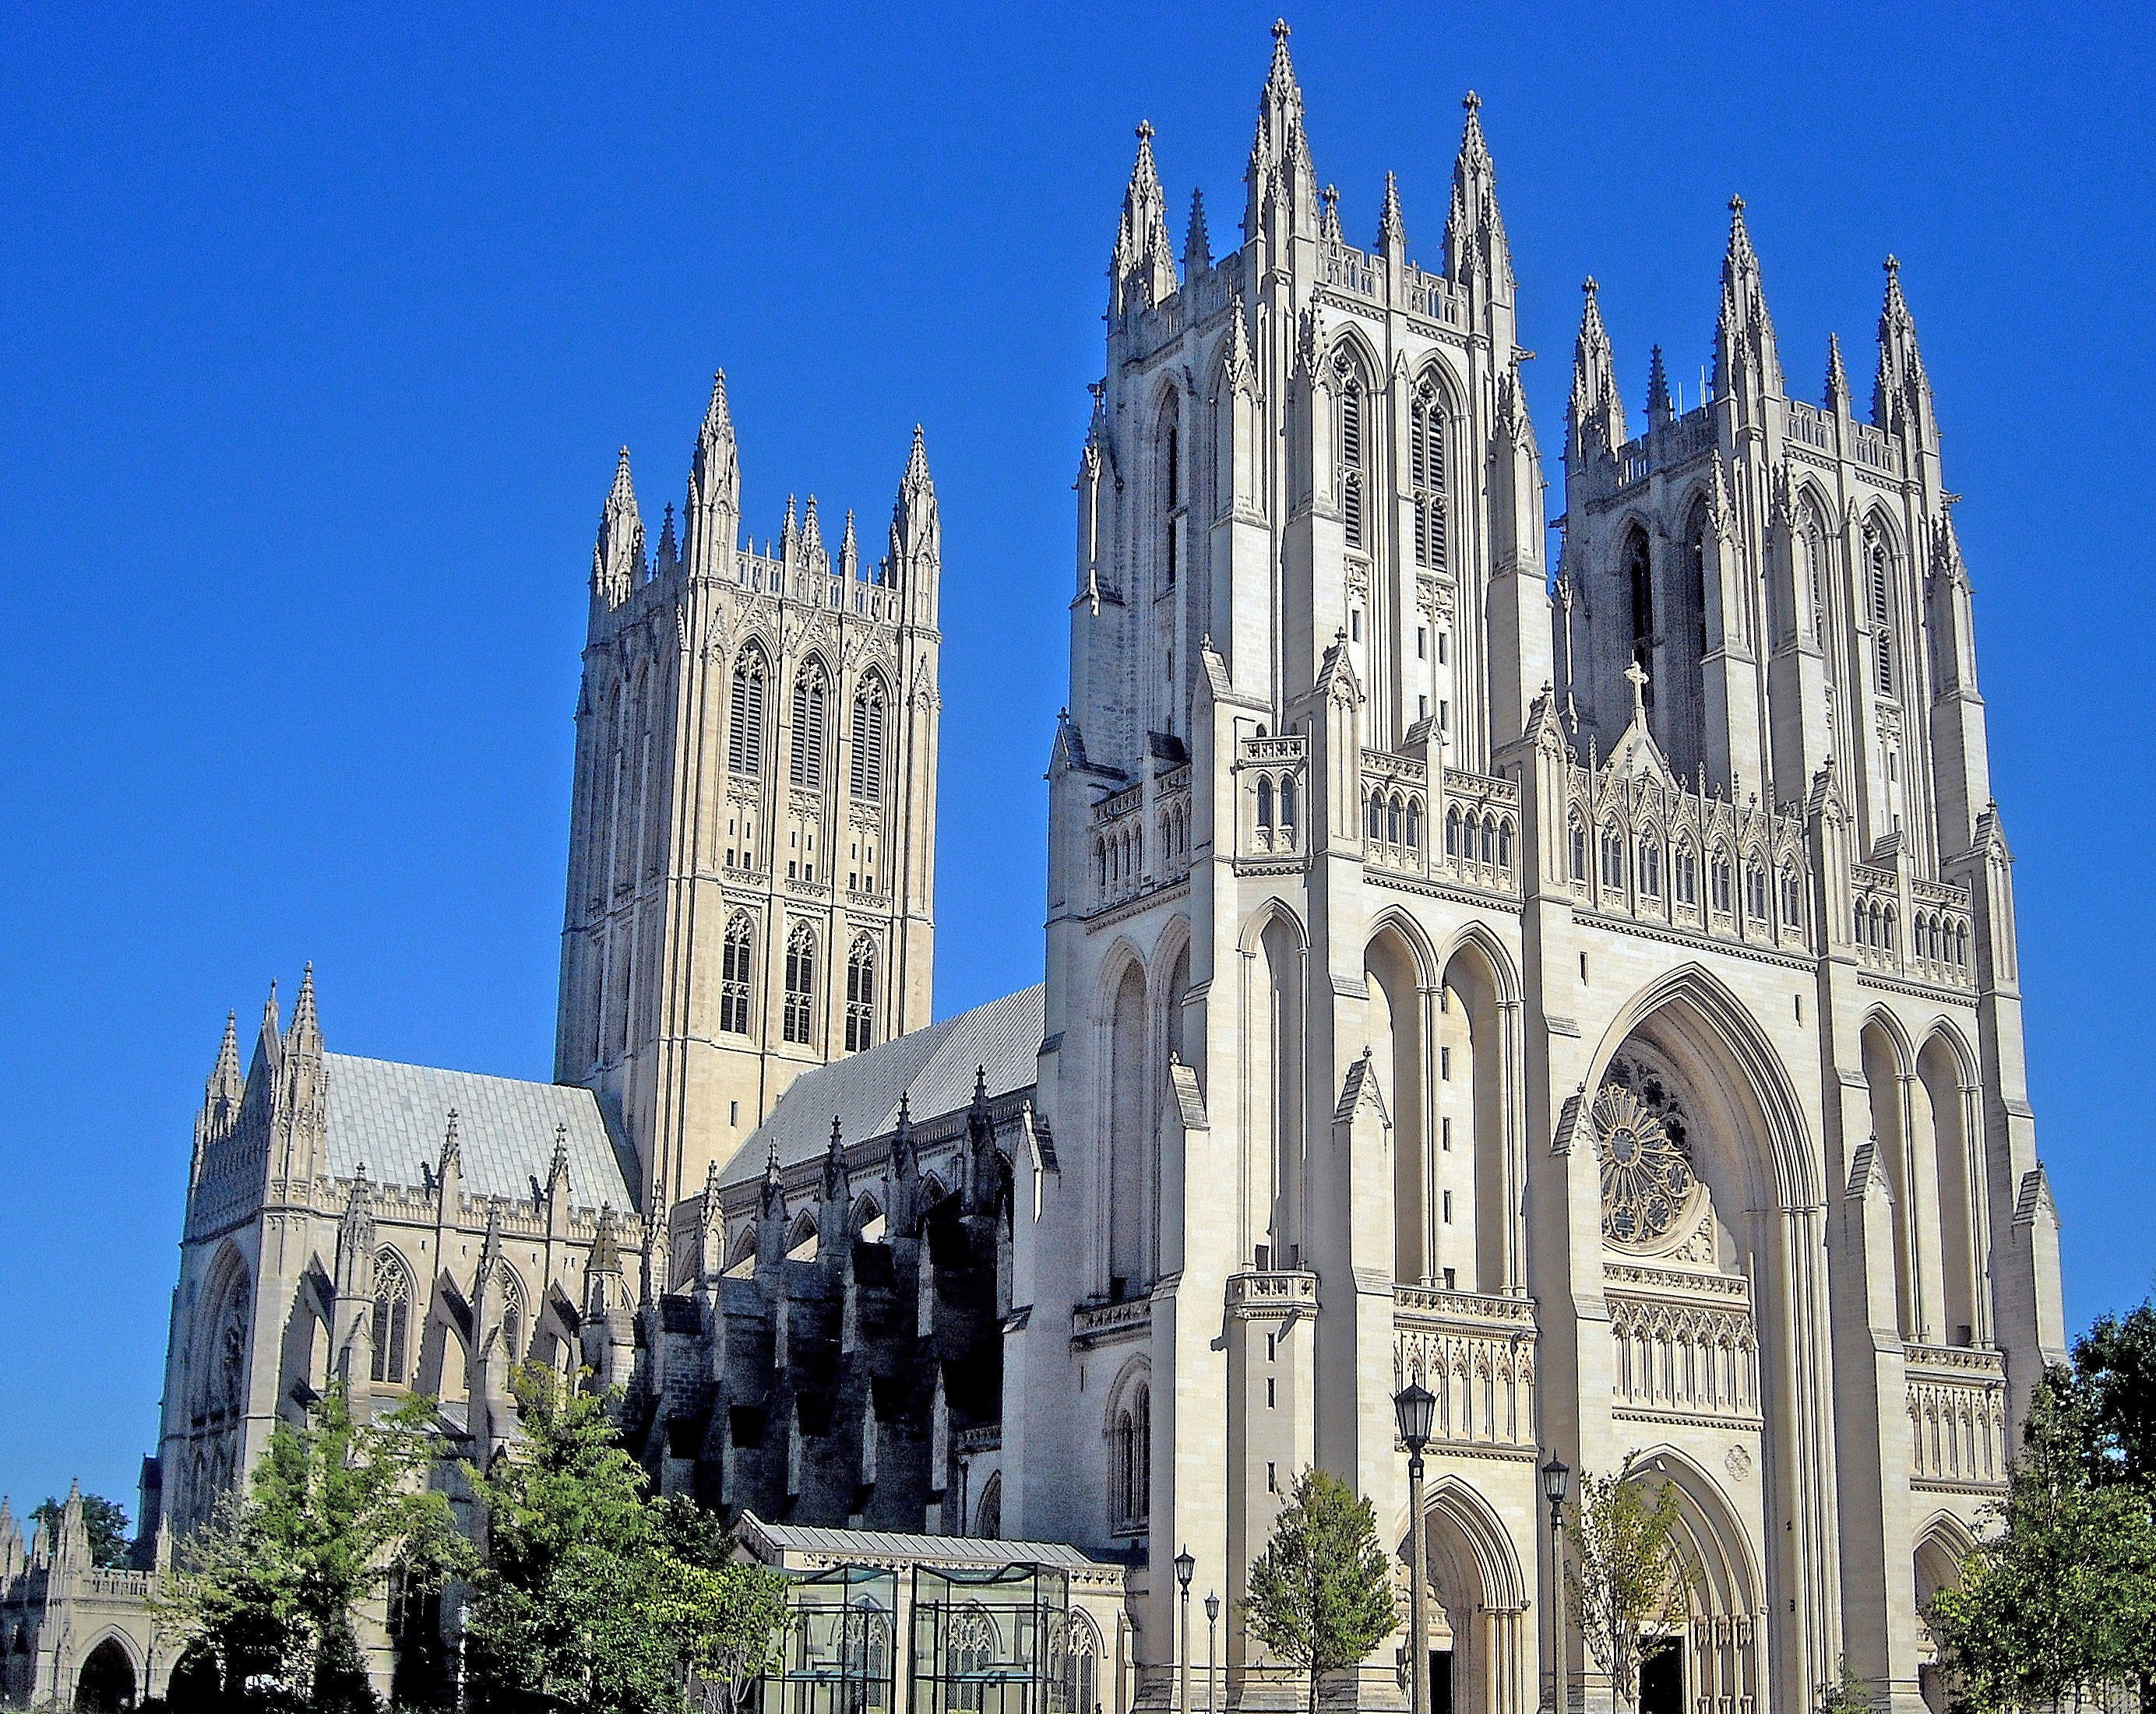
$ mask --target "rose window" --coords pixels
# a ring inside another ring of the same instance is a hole
[[[1595,1101],[1594,1114],[1599,1150],[1604,1237],[1614,1244],[1636,1248],[1652,1244],[1678,1229],[1692,1207],[1700,1184],[1688,1152],[1681,1111],[1670,1097],[1662,1077],[1621,1060],[1613,1063],[1610,1077]]]

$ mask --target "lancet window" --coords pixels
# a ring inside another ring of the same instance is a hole
[[[1365,547],[1366,402],[1359,377],[1355,373],[1352,359],[1343,352],[1337,360],[1336,372],[1338,377],[1337,432],[1341,514],[1346,545],[1358,549]]]
[[[1148,1385],[1142,1381],[1132,1388],[1116,1411],[1111,1439],[1111,1490],[1112,1522],[1119,1531],[1142,1528],[1149,1514],[1150,1457],[1150,1412]]]
[[[813,664],[803,666],[795,680],[793,695],[790,783],[795,787],[819,791],[824,784],[826,743],[826,714],[827,689],[821,670]]]
[[[1413,495],[1415,559],[1419,567],[1443,570],[1446,557],[1446,478],[1445,418],[1442,402],[1434,382],[1425,380],[1409,410],[1409,471]]]
[[[816,969],[816,947],[814,932],[806,923],[797,924],[789,935],[786,953],[783,1022],[783,1037],[788,1044],[811,1044]]]
[[[844,1034],[846,1052],[862,1052],[874,1044],[875,997],[876,978],[875,947],[869,935],[857,936],[850,949],[848,960]]]
[[[728,750],[728,770],[736,775],[753,776],[760,773],[764,746],[766,696],[765,665],[761,651],[752,647],[744,649],[735,665],[732,682]]]
[[[1897,695],[1891,595],[1891,555],[1882,531],[1867,525],[1864,536],[1867,582],[1868,604],[1874,629],[1875,685],[1879,695],[1891,697]]]
[[[871,679],[857,690],[853,705],[852,747],[850,759],[850,792],[855,798],[868,802],[880,801],[883,794],[886,741],[886,706],[881,682]]]
[[[720,1001],[720,1028],[723,1033],[750,1034],[752,978],[754,925],[747,911],[736,911],[727,923],[723,942]]]
[[[372,1328],[372,1350],[369,1378],[376,1383],[402,1386],[406,1379],[413,1293],[410,1275],[395,1252],[384,1249],[376,1257]]]

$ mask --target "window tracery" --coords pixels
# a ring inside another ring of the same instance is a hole
[[[1693,1166],[1688,1117],[1667,1076],[1658,1069],[1622,1054],[1613,1058],[1593,1110],[1600,1173],[1604,1236],[1611,1244],[1635,1250],[1652,1247],[1691,1224],[1705,1193]]]

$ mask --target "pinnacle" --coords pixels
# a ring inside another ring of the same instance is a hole
[[[911,487],[929,484],[931,479],[925,449],[925,437],[921,424],[916,423],[906,471],[906,486]]]
[[[706,437],[721,432],[730,432],[730,413],[724,370],[721,368],[715,372],[713,387],[703,426]],[[623,455],[625,465],[627,452],[625,448]]]
[[[617,468],[609,496],[609,505],[634,505],[634,500],[631,475],[631,461],[629,447],[624,445],[620,448],[618,456]]]
[[[1389,169],[1387,172],[1379,228],[1379,248],[1391,254],[1404,254],[1404,222],[1395,174]]]
[[[1202,189],[1194,188],[1183,259],[1186,276],[1210,267],[1212,259],[1204,206]]]

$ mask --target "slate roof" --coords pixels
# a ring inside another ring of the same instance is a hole
[[[633,1209],[627,1179],[634,1162],[610,1133],[594,1096],[584,1089],[326,1053],[327,1157],[331,1176],[349,1180],[363,1161],[372,1182],[423,1189],[439,1160],[449,1110],[458,1112],[462,1184],[468,1196],[530,1202],[534,1178],[543,1187],[550,1171],[557,1127],[566,1125],[572,1205],[580,1208]]]
[[[844,1139],[854,1143],[885,1134],[895,1128],[901,1096],[906,1096],[916,1126],[965,1107],[972,1100],[977,1067],[984,1067],[991,1097],[1030,1087],[1037,1079],[1039,1051],[1044,1032],[1044,986],[1036,985],[803,1074],[790,1086],[765,1121],[742,1145],[721,1173],[723,1184],[739,1184],[761,1177],[775,1137],[782,1167],[820,1158],[829,1144],[833,1116],[838,1116]]]

